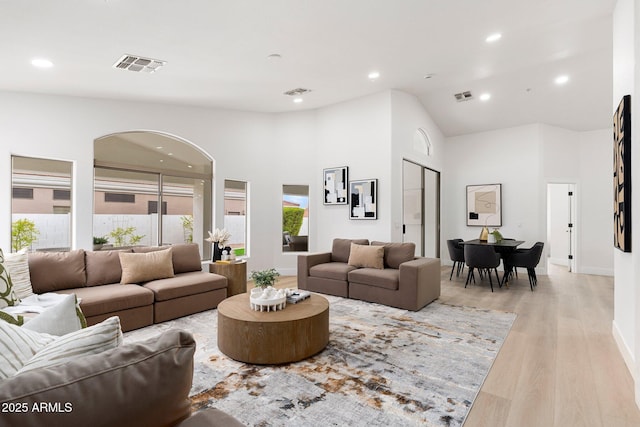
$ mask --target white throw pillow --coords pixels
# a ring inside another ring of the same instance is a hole
[[[28,262],[28,253],[24,250],[22,250],[17,253],[11,253],[5,254],[5,267],[8,271],[12,280],[14,291],[17,297],[21,299],[28,297],[34,294],[33,291],[30,278]]]
[[[34,355],[48,344],[54,341],[57,337],[44,333],[40,333],[22,328],[4,321],[0,321],[0,379],[5,379],[12,376],[24,366]]]
[[[87,327],[86,320],[80,308],[75,294],[64,295],[62,301],[42,312],[24,323],[24,328],[38,332],[46,333],[57,336],[61,336]]]
[[[16,305],[20,303],[20,299],[16,295],[14,291],[13,286],[12,280],[9,272],[5,267],[4,262],[5,262],[4,255],[1,248],[0,251],[0,308]]]
[[[123,340],[119,317],[113,316],[95,325],[65,335],[57,338],[42,348],[18,370],[17,374],[39,368],[55,366],[75,359],[89,355],[96,354],[115,348],[121,345]],[[49,334],[42,334],[49,336]]]

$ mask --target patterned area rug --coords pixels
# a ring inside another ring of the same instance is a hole
[[[221,353],[216,346],[217,311],[213,310],[126,333],[125,342],[139,341],[156,335],[161,331],[171,328],[181,328],[193,333],[197,343],[194,380],[191,392],[194,411],[206,407],[215,407],[233,415],[248,426],[416,426],[461,426],[516,316],[511,313],[445,305],[435,301],[417,313],[359,301],[327,296],[330,303],[330,340],[327,348],[317,355],[301,362],[278,366],[251,365],[234,361]]]

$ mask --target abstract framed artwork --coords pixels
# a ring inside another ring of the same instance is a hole
[[[377,191],[378,183],[377,179],[368,179],[366,180],[355,180],[349,182],[349,197],[350,219],[358,220],[362,219],[369,220],[373,220],[377,219]]]
[[[502,226],[501,192],[501,184],[487,184],[483,185],[469,185],[466,187],[467,213],[467,226],[479,226],[498,227]]]
[[[346,205],[348,201],[347,187],[348,183],[348,166],[343,166],[341,167],[327,168],[323,170],[324,192],[324,196],[323,200],[325,205]]]
[[[614,153],[613,176],[614,198],[614,247],[624,252],[631,252],[631,128],[630,95],[626,95],[622,99],[613,116],[613,135]]]

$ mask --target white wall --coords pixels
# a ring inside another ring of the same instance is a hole
[[[392,187],[390,166],[391,150],[391,108],[389,91],[369,96],[323,108],[317,111],[317,158],[315,174],[316,189],[315,208],[320,213],[317,217],[317,238],[311,249],[317,251],[330,251],[333,238],[365,238],[385,241],[391,239],[391,193],[396,190]],[[349,166],[349,180],[378,178],[378,220],[349,220],[349,205],[324,206],[322,199],[322,187],[318,187],[322,179],[321,169],[338,166]]]
[[[640,235],[637,231],[632,233],[632,253],[624,253],[614,249],[614,306],[613,335],[635,381],[635,389],[636,403],[640,406],[640,351],[638,344],[640,339],[640,293],[637,289],[640,278],[636,267],[640,262]],[[640,91],[636,91],[635,81],[640,81],[640,68],[635,66],[640,60],[640,29],[637,25],[640,21],[640,9],[633,0],[618,0],[613,13],[613,87],[612,114],[624,95],[631,94],[631,116],[632,127],[640,122],[640,116],[638,99]],[[640,193],[632,190],[632,224],[640,224]],[[640,150],[633,149],[631,155],[632,171],[640,161]],[[632,175],[632,188],[640,189],[640,175],[633,170]],[[637,132],[632,130],[632,146],[637,147],[640,140]]]
[[[223,227],[223,187],[225,178],[249,182],[248,222],[250,269],[275,267],[285,274],[295,274],[296,254],[281,252],[281,201],[283,184],[306,184],[310,191],[309,241],[311,251],[329,250],[333,237],[363,237],[379,240],[393,240],[392,223],[402,221],[391,197],[401,192],[401,177],[394,177],[417,126],[426,128],[434,139],[437,159],[420,159],[416,153],[408,153],[428,166],[439,168],[443,152],[442,135],[415,97],[388,91],[316,110],[283,114],[264,114],[160,104],[6,92],[0,93],[0,116],[8,119],[0,121],[0,134],[3,143],[0,149],[0,173],[5,184],[11,182],[11,154],[73,161],[74,167],[72,247],[92,249],[93,228],[91,212],[93,203],[93,143],[96,138],[113,133],[136,130],[151,130],[177,136],[194,144],[214,159],[214,227]],[[322,168],[344,165],[350,166],[350,179],[378,178],[378,220],[350,220],[347,206],[324,206],[322,202]],[[0,186],[0,200],[6,201],[0,208],[0,223],[10,224],[11,185]],[[398,129],[393,144],[398,144],[392,157],[391,114],[393,96],[397,110],[394,116]],[[9,226],[0,228],[0,247],[10,247]]]
[[[530,246],[537,241],[547,241],[547,183],[576,183],[578,215],[576,222],[576,272],[596,274],[612,274],[613,270],[611,239],[612,221],[610,213],[611,202],[611,166],[612,162],[610,129],[583,133],[539,124],[455,137],[447,139],[444,194],[447,214],[443,216],[443,240],[459,237],[465,239],[477,238],[481,229],[477,227],[466,227],[466,215],[465,185],[502,183],[503,225],[500,229],[503,235],[525,241],[522,247]],[[546,255],[538,268],[543,274],[546,270]]]
[[[503,236],[525,241],[524,247],[532,246],[536,241],[545,241],[546,229],[544,218],[546,214],[544,181],[542,179],[541,154],[541,130],[539,125],[524,126],[449,138],[446,141],[446,152],[444,169],[442,238],[445,244],[443,251],[443,261],[449,262],[446,250],[446,239],[461,238],[465,240],[479,238],[481,227],[466,227],[466,185],[502,183],[502,226],[500,230]]]
[[[402,167],[404,159],[408,160],[441,173],[444,165],[445,147],[445,139],[440,130],[427,113],[422,105],[415,96],[399,91],[391,91],[391,177],[393,188],[390,199],[391,207],[391,234],[388,240],[397,241],[402,241],[402,226],[403,222],[402,203],[403,198],[402,189],[403,171]],[[414,137],[418,129],[422,129],[427,134],[432,145],[431,155],[427,155],[424,151],[416,149],[414,145]]]

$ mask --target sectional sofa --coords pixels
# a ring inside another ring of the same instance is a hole
[[[28,262],[31,285],[35,294],[48,292],[73,293],[81,300],[81,308],[89,326],[98,323],[112,316],[119,316],[123,332],[214,308],[227,296],[227,279],[223,276],[203,271],[198,244],[179,244],[160,247],[138,247],[122,250],[94,251],[76,250],[65,252],[36,252],[28,254]],[[124,276],[119,254],[137,254],[127,264],[130,269],[141,267],[146,263],[150,253],[169,249],[171,253],[170,259],[161,268],[150,266],[152,274],[166,269],[166,277],[150,280],[121,282]]]
[[[306,290],[372,302],[415,311],[419,310],[440,296],[440,260],[415,256],[415,245],[411,243],[393,243],[372,241],[369,245],[369,239],[334,239],[331,252],[298,255],[298,287]]]

